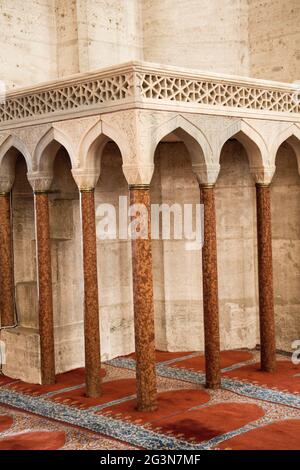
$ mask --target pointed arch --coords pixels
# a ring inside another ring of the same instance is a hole
[[[30,153],[25,144],[20,138],[13,134],[10,134],[4,141],[0,147],[0,166],[1,172],[9,174],[14,173],[15,162],[18,152],[22,154],[26,162],[27,170],[30,171],[32,167],[32,159]]]
[[[271,144],[271,148],[270,150],[271,156],[274,160],[274,165],[276,158],[277,154],[280,147],[285,141],[291,146],[295,153],[297,160],[299,174],[300,172],[300,129],[297,125],[293,124],[285,129],[274,138]]]
[[[241,143],[245,150],[247,154],[249,163],[251,168],[259,167],[270,166],[268,150],[265,142],[261,135],[253,127],[243,120],[239,120],[234,123],[225,130],[221,135],[219,139],[219,161],[221,155],[222,149],[225,144],[229,139],[233,138],[237,140]]]
[[[79,164],[81,169],[92,170],[100,170],[102,151],[109,140],[114,141],[119,148],[123,161],[126,151],[125,142],[125,138],[121,136],[119,131],[104,121],[100,121],[90,128],[88,132],[84,136],[80,143],[79,150],[80,160]]]
[[[152,161],[154,161],[154,156],[157,146],[161,140],[169,134],[173,133],[183,140],[191,156],[192,164],[208,164],[212,162],[213,156],[212,150],[209,141],[201,130],[191,122],[181,115],[177,115],[165,122],[152,131],[151,150]]]
[[[53,165],[57,152],[62,145],[67,151],[73,167],[75,165],[75,161],[76,155],[71,142],[69,138],[60,130],[54,127],[53,127],[47,131],[47,132],[39,141],[36,146],[33,159],[34,170],[39,172],[52,173],[53,171]]]

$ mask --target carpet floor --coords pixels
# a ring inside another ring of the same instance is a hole
[[[225,351],[221,353],[222,385],[220,390],[205,390],[205,363],[203,354],[196,352],[169,353],[157,351],[158,410],[151,413],[143,413],[136,410],[135,355],[117,358],[102,364],[101,374],[102,384],[102,395],[98,398],[86,398],[83,368],[57,375],[55,384],[46,386],[29,384],[0,374],[0,450],[37,450],[100,449],[107,450],[138,449],[173,450],[236,449],[300,450],[300,366],[292,364],[290,358],[278,354],[276,371],[273,375],[259,371],[259,352],[242,350],[238,351]]]

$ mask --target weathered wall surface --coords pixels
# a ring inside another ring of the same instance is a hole
[[[291,343],[295,340],[300,338],[300,297],[299,293],[300,279],[300,214],[299,209],[300,187],[300,178],[298,173],[296,157],[289,145],[285,144],[281,146],[276,159],[276,171],[272,185],[272,226],[273,250],[274,294],[276,326],[277,331],[277,348],[291,351]]]
[[[216,189],[216,200],[218,248],[219,291],[221,347],[225,349],[244,347],[254,348],[258,342],[258,311],[256,249],[255,198],[255,186],[249,171],[248,159],[241,145],[236,142],[229,142],[224,146],[221,159],[221,170]],[[180,350],[203,350],[204,344],[202,300],[202,276],[201,251],[187,251],[183,240],[165,240],[153,242],[155,304],[157,347],[173,351]],[[179,143],[163,143],[158,146],[156,154],[156,168],[152,183],[152,201],[156,203],[179,204],[190,203],[195,204],[199,203],[199,188],[191,167],[189,156],[183,144]]]
[[[0,56],[0,60],[1,80],[5,81],[8,88],[27,85],[51,79],[57,78],[56,45],[56,35],[55,14],[53,6],[53,0],[9,0],[1,0],[0,5],[0,41],[1,45]]]
[[[162,0],[1,0],[0,5],[0,38],[2,46],[0,53],[1,78],[6,81],[8,87],[28,85],[128,61],[143,59],[149,61],[211,71],[287,81],[299,80],[300,64],[299,39],[300,3],[296,0],[250,0],[190,0],[186,1]]]
[[[56,47],[57,69],[57,76],[58,78],[81,72],[80,71],[79,43],[78,22],[77,0],[54,0],[56,27]]]
[[[5,81],[7,88],[31,85],[37,83],[128,61],[142,58],[141,0],[138,0],[13,0],[1,0],[0,5],[0,38],[1,46],[0,57],[1,79]]]
[[[98,236],[97,243],[98,271],[99,292],[102,358],[107,359],[132,352],[134,347],[133,308],[132,285],[131,256],[131,245],[129,240],[100,240]],[[96,209],[101,203],[111,204],[118,209],[119,203],[119,196],[128,196],[128,186],[122,170],[122,160],[118,148],[113,144],[108,144],[102,156],[101,169],[101,175],[95,193],[95,199]],[[96,225],[103,218],[96,211]]]
[[[221,168],[216,187],[216,204],[218,248],[219,299],[221,335],[223,347],[227,350],[231,347],[248,347],[253,348],[258,342],[258,310],[256,232],[255,187],[253,179],[249,171],[248,158],[242,146],[237,141],[228,141],[223,148],[221,156]]]
[[[300,4],[299,0],[249,0],[249,53],[250,61],[249,76],[291,82],[295,81],[300,79]]]
[[[142,59],[142,37],[140,0],[112,0],[108,2],[107,0],[77,0],[78,35],[79,39],[79,59],[81,72],[88,71],[93,69],[137,59]]]
[[[173,234],[173,214],[171,220],[171,240],[156,241],[153,255],[154,275],[154,294],[155,300],[157,344],[161,349],[173,351],[180,350],[190,350],[203,349],[204,344],[202,310],[201,251],[186,251],[186,240],[175,240]],[[178,204],[199,204],[199,189],[196,178],[192,171],[189,155],[183,143],[161,143],[157,149],[155,161],[156,165],[155,174],[151,186],[154,202],[158,204],[164,203],[169,205]],[[195,222],[195,206],[194,208],[194,224]]]
[[[143,9],[144,60],[200,69],[210,71],[237,74],[248,74],[248,31],[247,0],[225,0],[221,1],[201,0],[176,1],[172,0],[143,0]]]

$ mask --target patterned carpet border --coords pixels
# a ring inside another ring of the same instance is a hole
[[[10,390],[0,389],[0,402],[22,410],[53,419],[93,431],[133,445],[147,449],[166,450],[203,450],[204,446],[200,444],[192,444],[186,441],[163,435],[136,425],[100,415],[95,414],[89,410],[79,410],[60,404],[54,403],[38,397],[32,397]]]
[[[290,393],[277,390],[273,390],[262,387],[241,381],[228,378],[222,378],[221,383],[222,388],[232,392],[252,398],[266,401],[283,405],[291,406],[300,410],[300,396],[295,395]],[[190,370],[181,368],[169,367],[161,363],[156,366],[158,375],[169,378],[185,381],[192,383],[204,385],[205,383],[205,373],[195,372]],[[135,369],[135,362],[133,359],[123,358],[117,358],[107,362],[109,364],[118,367],[131,369]]]

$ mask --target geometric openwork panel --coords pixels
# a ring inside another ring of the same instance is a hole
[[[108,78],[96,79],[80,83],[70,84],[52,89],[48,89],[18,96],[19,97],[8,97],[4,103],[0,104],[0,122],[4,122],[56,113],[63,111],[71,111],[75,109],[81,109],[102,103],[126,99],[132,95],[132,75],[120,74]]]
[[[63,113],[64,115],[88,110],[100,112],[104,104],[106,109],[113,105],[113,110],[117,109],[116,105],[121,104],[124,110],[124,104],[133,105],[142,103],[151,105],[154,101],[160,104],[174,102],[212,107],[224,107],[236,109],[289,113],[300,113],[300,91],[287,85],[279,87],[253,81],[248,84],[239,80],[231,80],[200,75],[190,76],[181,71],[175,72],[156,68],[144,63],[133,63],[122,66],[116,66],[113,70],[91,73],[90,77],[78,77],[78,79],[64,80],[52,86],[48,84],[39,86],[35,89],[25,90],[19,93],[13,92],[8,95],[4,103],[0,103],[0,125],[10,124],[20,120],[46,118],[52,120]]]
[[[288,91],[262,88],[230,83],[204,80],[198,80],[178,77],[164,76],[157,74],[149,74],[147,73],[139,75],[143,99],[177,101],[179,102],[205,104],[213,106],[217,105],[238,108],[296,113],[300,113],[300,93],[295,90]]]

